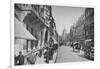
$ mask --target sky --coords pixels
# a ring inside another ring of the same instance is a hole
[[[65,6],[67,7],[63,6],[52,6],[52,13],[53,17],[55,20],[57,31],[59,35],[63,35],[62,34],[64,27],[67,31],[68,34],[70,30],[70,27],[74,24],[75,24],[78,19],[83,13],[85,9],[86,8],[80,7],[69,7]]]

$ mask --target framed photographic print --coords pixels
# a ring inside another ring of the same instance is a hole
[[[16,2],[12,1],[11,4],[11,45],[11,68],[30,67],[34,66],[38,64],[52,64],[63,63],[78,62],[82,62],[86,61],[86,62],[90,61],[94,61],[94,7],[89,7],[73,6],[61,5],[63,6],[57,5],[38,4],[27,2]]]

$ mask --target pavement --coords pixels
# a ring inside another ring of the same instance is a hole
[[[47,64],[43,61],[45,61],[43,54],[42,57],[37,56],[35,64]]]
[[[84,58],[83,54],[84,56],[84,52],[80,51],[81,52],[73,52],[73,49],[70,47],[66,46],[62,46],[58,48],[58,53],[56,63],[69,62],[73,62],[86,61],[90,61],[88,59]]]
[[[37,56],[35,64],[47,64],[45,61],[44,55],[42,55],[42,57]],[[56,58],[57,54],[57,53],[58,52],[54,53],[53,58],[53,60],[50,60],[49,63],[55,63]]]
[[[84,56],[84,52],[83,51],[77,52],[73,52],[73,49],[71,47],[65,46],[61,46],[61,48],[60,46],[55,54],[54,52],[53,59],[54,60],[50,60],[49,63],[59,63],[69,62],[73,62],[86,61],[90,61],[88,59],[84,58],[83,54]],[[35,64],[47,64],[45,61],[44,55],[42,55],[42,57],[37,56],[36,59]],[[55,61],[56,61],[57,62],[55,62]]]

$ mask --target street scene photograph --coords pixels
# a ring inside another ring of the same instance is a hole
[[[45,64],[60,63],[79,62],[83,62],[94,61],[94,8],[90,7],[83,7],[65,6],[48,5],[30,4],[18,3],[14,3],[14,25],[14,58],[13,56],[14,62],[14,66],[30,65],[41,64]]]

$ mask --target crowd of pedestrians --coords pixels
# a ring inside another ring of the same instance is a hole
[[[51,37],[49,41],[43,49],[39,49],[39,50],[35,52],[31,52],[27,55],[23,55],[21,51],[20,51],[18,56],[15,56],[14,61],[15,59],[15,65],[20,65],[31,64],[35,64],[35,63],[37,56],[40,57],[43,55],[44,55],[45,61],[46,63],[50,63],[48,62],[53,59],[53,56],[56,51],[57,51],[58,45],[56,42],[55,44],[53,40]]]

